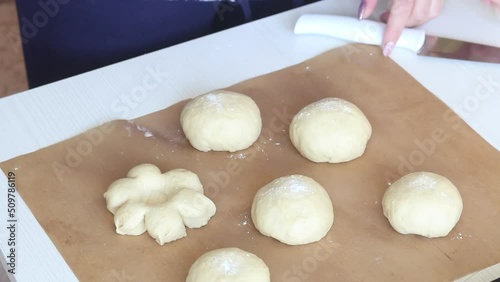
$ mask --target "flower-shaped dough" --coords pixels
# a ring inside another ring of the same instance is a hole
[[[162,174],[159,168],[151,164],[142,164],[131,169],[128,173],[126,178],[119,179],[113,182],[104,194],[107,204],[107,209],[113,214],[117,233],[124,235],[139,235],[147,231],[161,245],[185,237],[186,233],[185,227],[192,228],[198,228],[206,225],[211,217],[215,214],[216,208],[213,202],[203,194],[203,187],[197,175],[190,171],[183,169],[174,169]]]

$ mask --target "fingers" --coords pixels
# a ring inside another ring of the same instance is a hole
[[[396,43],[407,23],[412,13],[415,4],[415,0],[394,0],[393,4],[390,10],[390,14],[388,20],[383,40],[383,52],[384,56],[389,56],[394,48]]]
[[[482,0],[487,4],[491,6],[495,6],[494,7],[496,6],[497,8],[500,7],[500,0]]]
[[[385,22],[383,23],[387,23],[390,13],[391,12],[387,11],[383,13],[380,17],[380,21]]]
[[[374,10],[377,4],[378,0],[362,0],[363,3],[364,1],[365,6],[364,11],[362,17],[364,19],[370,17]]]
[[[387,22],[387,25],[383,41],[383,52],[385,56],[389,56],[396,43],[405,27],[411,27],[420,25],[438,16],[443,8],[444,4],[444,0],[394,0],[393,5],[388,13],[384,13],[381,17],[382,20]]]
[[[444,0],[427,0],[425,1],[418,1],[416,2],[411,16],[406,26],[411,27],[421,25],[430,20],[437,17],[441,12],[443,8],[444,4]]]
[[[411,27],[423,24],[429,20],[437,17],[440,13],[444,5],[444,0],[394,0],[389,12],[387,12],[381,15],[381,20],[388,23],[384,34],[383,43],[383,53],[386,57],[390,55],[405,27]],[[377,0],[362,0],[359,9],[361,18],[367,18],[371,16],[377,4]],[[484,0],[491,2],[500,0]]]

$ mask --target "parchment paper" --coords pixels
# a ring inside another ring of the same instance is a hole
[[[500,154],[461,120],[446,106],[392,61],[381,56],[379,48],[360,45],[348,45],[330,51],[300,64],[237,84],[228,88],[251,96],[260,107],[263,119],[263,132],[258,141],[249,149],[236,153],[216,152],[204,153],[191,148],[180,129],[179,114],[186,101],[134,121],[115,121],[53,146],[4,162],[0,166],[4,172],[15,170],[19,192],[80,281],[184,281],[191,264],[206,251],[223,247],[238,247],[260,256],[270,268],[273,281],[449,281],[500,262]],[[153,163],[164,171],[176,168],[185,168],[197,173],[205,187],[205,192],[216,204],[217,212],[208,225],[200,229],[189,229],[186,238],[160,247],[147,233],[140,236],[122,236],[115,233],[112,214],[106,210],[103,194],[112,181],[124,177],[129,169],[141,163]],[[249,212],[254,194],[259,188],[278,177],[298,173],[312,177],[326,188],[334,204],[335,220],[333,227],[322,241],[302,246],[289,246],[262,235],[253,227]],[[362,157],[344,164],[315,164],[301,157],[288,140],[288,124],[295,113],[304,106],[325,97],[341,97],[354,103],[367,115],[374,132]],[[448,177],[459,189],[464,201],[464,211],[458,224],[446,238],[430,239],[413,235],[402,235],[394,231],[382,214],[381,199],[388,184],[410,171],[431,171]]]

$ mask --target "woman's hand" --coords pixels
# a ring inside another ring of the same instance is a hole
[[[497,9],[499,9],[500,7],[500,0],[484,0],[484,2],[485,2],[489,5],[495,7]]]
[[[393,0],[393,4],[388,12],[384,13],[381,17],[383,21],[387,22],[387,25],[383,40],[383,52],[384,56],[389,56],[393,49],[402,32],[405,27],[411,27],[420,25],[438,16],[442,10],[444,4],[444,0]],[[364,13],[361,17],[366,18],[370,16],[375,8],[378,0],[363,0],[365,3]],[[500,0],[487,0],[492,2]]]

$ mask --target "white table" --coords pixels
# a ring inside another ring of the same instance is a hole
[[[330,49],[347,43],[336,39],[313,36],[294,36],[293,31],[294,23],[300,15],[307,13],[327,13],[354,16],[357,10],[358,1],[346,0],[320,2],[152,53],[8,97],[0,100],[0,162],[31,152],[66,139],[105,122],[115,119],[132,119],[167,107],[180,100],[298,63]],[[396,50],[392,58],[434,94],[457,111],[468,124],[496,148],[500,150],[500,110],[500,69],[498,65],[461,62],[419,57],[403,50]],[[78,281],[25,204],[21,201],[17,205],[18,225],[17,274],[15,278],[19,281]],[[438,35],[444,34],[465,39],[487,41],[500,45],[500,17],[496,18],[492,10],[480,4],[479,0],[449,0],[441,17],[421,27]],[[7,195],[3,191],[0,196],[0,245],[4,255],[8,249],[6,242],[8,234],[5,226],[7,218]],[[469,281],[488,281],[500,276],[500,265],[472,276]],[[475,93],[481,87],[488,89],[489,97],[479,99]],[[156,83],[148,87],[143,81],[151,76]],[[6,186],[7,178],[0,173],[0,185]],[[377,14],[387,5],[381,2]],[[150,72],[157,72],[156,79]]]

